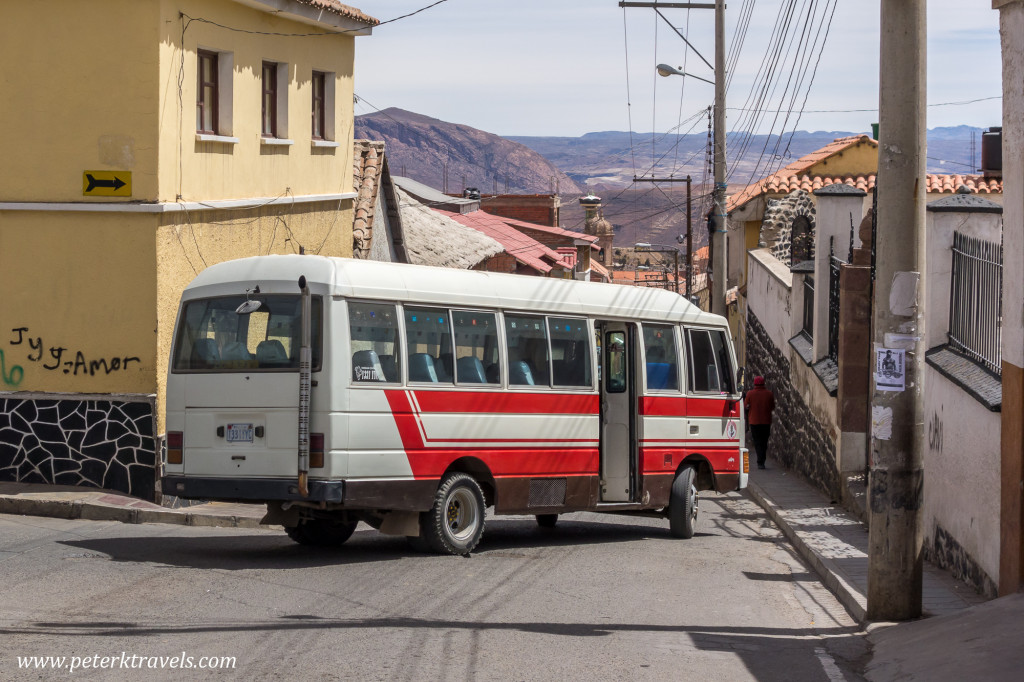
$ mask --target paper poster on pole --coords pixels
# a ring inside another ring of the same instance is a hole
[[[901,392],[905,390],[905,349],[876,347],[876,357],[875,382],[877,390]]]

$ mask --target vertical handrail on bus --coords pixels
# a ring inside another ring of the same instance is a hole
[[[310,293],[305,276],[300,276],[298,283],[301,293],[301,343],[299,353],[299,396],[298,419],[298,484],[299,492],[302,497],[308,497],[309,439],[311,378],[311,304]]]

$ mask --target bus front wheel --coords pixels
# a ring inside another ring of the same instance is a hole
[[[669,509],[670,531],[673,537],[685,539],[693,538],[698,512],[698,495],[694,484],[695,470],[688,466],[681,470],[674,480],[671,488]]]
[[[298,526],[285,528],[287,535],[294,541],[300,544],[310,546],[337,546],[342,544],[350,538],[355,530],[357,522],[336,522],[320,519],[311,519],[301,522]]]
[[[425,514],[421,522],[422,538],[432,551],[443,554],[464,555],[470,552],[477,546],[483,533],[485,504],[482,489],[473,477],[464,473],[452,473],[443,479],[437,491],[432,509]]]

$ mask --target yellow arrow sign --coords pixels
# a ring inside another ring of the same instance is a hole
[[[132,196],[131,171],[83,171],[83,196],[111,196],[128,197]]]

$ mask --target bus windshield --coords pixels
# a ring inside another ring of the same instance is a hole
[[[186,303],[179,318],[172,368],[173,372],[297,371],[299,366],[299,350],[301,343],[301,297],[297,295],[261,295],[256,297],[234,296],[194,300]],[[312,323],[312,370],[319,370],[321,361],[321,329],[322,297],[314,296],[311,301]],[[247,300],[252,302],[242,307]]]

